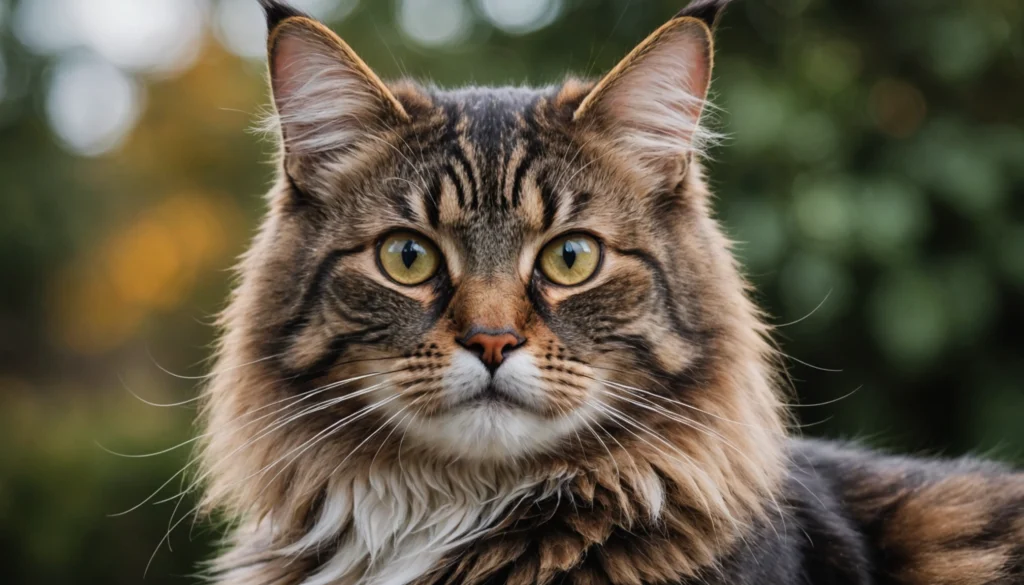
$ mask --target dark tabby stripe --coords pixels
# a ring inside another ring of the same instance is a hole
[[[455,188],[458,206],[460,209],[464,208],[466,203],[464,186],[458,174],[450,162],[445,162],[443,166],[443,171]]]
[[[543,214],[543,220],[542,229],[545,231],[552,227],[560,202],[560,195],[552,188],[548,182],[545,181],[540,183],[540,193],[542,202]]]
[[[511,195],[512,199],[512,207],[516,208],[520,205],[522,184],[524,178],[530,169],[536,156],[535,148],[529,144],[525,154],[516,168],[513,176],[512,191]]]
[[[359,245],[351,248],[331,250],[317,265],[312,276],[303,293],[300,305],[295,315],[285,325],[280,333],[280,337],[289,337],[306,324],[308,320],[310,312],[314,309],[324,285],[335,265],[344,257],[360,253],[365,250],[365,246]]]
[[[569,221],[575,221],[579,219],[588,207],[593,197],[591,193],[583,191],[575,194],[572,201],[569,216]]]
[[[424,194],[424,206],[430,226],[434,228],[438,228],[440,223],[440,207],[441,189],[442,183],[440,174],[434,174],[429,187]]]
[[[453,144],[450,150],[450,154],[460,167],[469,184],[467,186],[470,193],[470,208],[476,211],[479,207],[478,181],[472,166],[460,147],[456,144]]]

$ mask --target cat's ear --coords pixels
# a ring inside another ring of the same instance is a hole
[[[612,138],[613,148],[626,159],[640,164],[642,168],[658,171],[683,165],[691,153],[699,152],[711,135],[699,125],[710,85],[713,60],[713,41],[712,30],[726,2],[722,0],[697,0],[643,41],[591,90],[575,110],[574,123],[590,126]]]
[[[383,126],[408,121],[408,114],[388,88],[348,45],[327,27],[289,6],[276,0],[259,0],[268,19],[268,59],[272,92],[286,154],[305,155],[354,148]]]

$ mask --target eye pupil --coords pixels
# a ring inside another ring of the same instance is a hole
[[[537,260],[539,270],[546,279],[555,284],[565,286],[575,286],[583,283],[596,273],[600,266],[601,258],[601,248],[599,242],[592,237],[584,233],[574,233],[556,239],[548,243],[542,250]]]
[[[403,263],[407,269],[411,268],[420,255],[416,245],[412,240],[408,240],[401,251],[401,258]]]
[[[563,246],[562,255],[563,260],[568,268],[572,269],[573,265],[575,264],[577,255],[574,247],[571,241],[566,241]]]

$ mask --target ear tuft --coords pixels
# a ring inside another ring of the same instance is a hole
[[[275,121],[281,132],[286,153],[304,155],[333,151],[351,150],[370,140],[386,127],[408,120],[408,115],[401,104],[386,86],[346,43],[324,25],[307,17],[288,17],[272,30],[268,41],[270,78],[277,116]]]
[[[713,30],[717,25],[726,6],[731,0],[694,0],[677,14],[676,17],[688,17],[695,18],[703,22],[709,29]]]
[[[296,9],[284,2],[277,0],[258,0],[264,11],[267,23],[268,31],[272,31],[281,23],[289,18],[300,17],[308,17],[304,13]]]
[[[642,42],[593,88],[575,111],[573,118],[583,128],[594,128],[608,138],[624,160],[632,161],[646,173],[675,169],[692,154],[701,154],[715,135],[700,125],[710,83],[713,57],[713,43],[710,30],[702,21],[690,16],[676,17],[664,25]]]

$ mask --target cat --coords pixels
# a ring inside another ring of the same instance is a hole
[[[1024,475],[993,462],[904,458],[790,435],[777,354],[714,214],[701,160],[715,136],[700,124],[712,73],[713,33],[726,1],[696,0],[652,34],[597,83],[572,79],[553,87],[436,89],[407,81],[385,84],[343,41],[323,25],[278,0],[260,0],[267,16],[270,80],[275,114],[270,128],[280,140],[279,179],[268,195],[268,213],[240,267],[240,280],[222,317],[218,359],[202,399],[202,509],[228,520],[229,534],[207,577],[221,585],[522,585],[787,584],[970,585],[1024,583]]]

